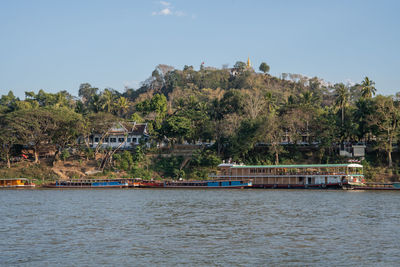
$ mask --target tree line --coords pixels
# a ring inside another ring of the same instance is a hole
[[[186,66],[181,70],[165,65],[158,65],[138,89],[128,88],[122,93],[111,88],[99,89],[88,83],[81,83],[76,97],[65,91],[54,93],[25,91],[25,99],[16,98],[12,91],[0,97],[0,139],[1,157],[10,166],[10,159],[16,145],[28,146],[33,151],[35,163],[40,161],[38,151],[52,144],[56,151],[54,161],[66,147],[75,146],[85,151],[89,150],[88,143],[77,146],[76,142],[78,135],[88,140],[93,132],[105,131],[118,120],[127,120],[147,123],[153,144],[166,143],[170,145],[182,143],[196,143],[211,144],[204,153],[219,158],[254,164],[273,164],[304,161],[306,157],[300,152],[299,145],[305,142],[314,146],[315,161],[322,163],[340,161],[336,148],[347,142],[363,142],[378,155],[370,159],[372,164],[393,166],[393,148],[399,139],[400,100],[398,96],[376,95],[375,83],[368,77],[364,77],[358,84],[352,85],[341,83],[329,84],[316,77],[311,78],[296,74],[283,73],[279,78],[269,74],[270,67],[264,62],[256,70],[239,61],[231,68],[224,67],[220,69],[201,65],[198,71],[192,66]]]

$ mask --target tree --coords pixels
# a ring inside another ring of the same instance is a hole
[[[265,94],[265,98],[267,111],[269,113],[274,111],[276,107],[276,99],[274,95],[270,92],[268,92]]]
[[[243,99],[244,106],[244,110],[245,114],[250,118],[248,119],[256,119],[265,109],[266,103],[265,99],[262,94],[259,90],[247,90],[247,91],[244,95],[244,101]]]
[[[246,68],[246,63],[241,61],[237,61],[234,65],[234,68],[238,70],[239,72],[243,72]]]
[[[89,83],[82,83],[79,88],[78,94],[81,98],[83,103],[85,103],[91,100],[94,94],[95,95],[96,95],[98,91],[98,88],[96,88],[92,87]]]
[[[171,73],[174,69],[174,67],[168,65],[162,64],[158,64],[152,73],[151,77],[147,79],[144,83],[145,86],[151,89],[154,89],[159,91],[162,88],[166,86],[167,81],[169,73]]]
[[[88,149],[90,148],[90,137],[95,133],[101,134],[98,145],[96,147],[94,155],[96,156],[102,146],[105,137],[108,136],[110,130],[118,121],[116,117],[109,113],[98,112],[100,113],[94,113],[89,115],[85,118],[83,135],[85,143]]]
[[[78,137],[84,132],[84,121],[82,115],[78,114],[71,110],[66,108],[58,108],[50,110],[54,116],[54,121],[55,125],[54,130],[52,134],[52,142],[56,147],[56,152],[54,156],[53,163],[57,160],[59,154],[69,145],[75,144]]]
[[[269,72],[270,71],[270,67],[267,63],[263,62],[262,62],[259,67],[259,70],[263,72],[265,74]]]
[[[32,147],[34,154],[35,159],[35,163],[39,163],[39,151],[41,148],[48,147],[52,140],[52,136],[56,127],[55,119],[53,113],[47,109],[43,108],[39,108],[32,110],[19,110],[9,114],[14,118],[10,122],[11,127],[13,128],[18,138],[18,142],[23,145],[28,145]]]
[[[254,148],[260,139],[260,131],[259,131],[262,120],[258,119],[254,120],[246,119],[241,121],[241,122],[235,133],[232,134],[232,136],[228,137],[227,147],[228,145],[227,151],[229,155],[234,161],[245,160],[249,155],[249,154]]]
[[[279,156],[284,150],[281,144],[282,138],[284,134],[284,132],[282,126],[282,122],[276,113],[269,113],[263,125],[260,129],[261,133],[260,136],[263,138],[260,140],[269,144],[273,153],[275,157],[275,165],[279,165]]]
[[[11,166],[10,157],[11,159],[11,151],[14,145],[18,143],[18,139],[17,135],[16,135],[11,123],[13,121],[13,117],[11,113],[1,116],[0,117],[0,128],[2,129],[0,132],[0,155],[4,158],[7,163],[7,167],[10,168]]]
[[[372,96],[376,94],[375,82],[371,80],[367,77],[365,77],[361,85],[362,85],[361,94],[363,98],[372,98]]]
[[[163,122],[163,123],[161,131],[163,135],[164,135],[168,138],[172,138],[173,140],[177,140],[178,142],[182,142],[184,138],[190,135],[192,128],[190,118],[174,115],[169,117]]]
[[[110,113],[113,111],[114,105],[114,101],[115,97],[112,92],[108,89],[105,89],[101,97],[102,101],[102,109],[107,112]]]
[[[0,99],[0,106],[5,106],[8,111],[12,111],[15,109],[15,105],[17,101],[19,101],[20,100],[16,97],[15,96],[12,91],[8,91],[10,92],[6,95],[2,95]]]
[[[167,109],[167,100],[164,94],[155,94],[152,98],[150,102],[150,110],[156,112],[158,116],[163,117],[165,116]]]
[[[373,132],[376,137],[377,141],[377,145],[379,149],[383,149],[387,154],[388,167],[392,167],[392,145],[399,131],[398,129],[400,116],[399,103],[393,101],[392,97],[388,96],[384,96],[378,95],[374,100],[373,104],[373,108],[374,112],[368,115],[369,126],[371,127]]]
[[[361,140],[365,138],[370,132],[370,125],[368,121],[368,116],[373,113],[372,104],[373,103],[372,99],[366,98],[368,99],[362,98],[361,98],[355,103],[356,107],[353,114],[353,119],[357,126],[357,135],[359,140]]]
[[[339,136],[340,130],[336,123],[336,115],[332,109],[333,108],[326,107],[323,109],[317,109],[317,113],[314,120],[312,120],[310,125],[311,133],[316,139],[314,140],[318,142],[318,155],[320,163],[322,163],[323,159],[325,163],[329,163],[330,157],[334,157],[334,148],[332,144],[336,143],[340,141]]]
[[[349,101],[349,95],[348,88],[342,83],[335,85],[335,96],[336,98],[335,105],[340,108],[341,112],[341,122],[343,128],[344,122],[345,108],[347,105]]]
[[[129,101],[124,97],[120,97],[117,102],[116,105],[116,109],[119,111],[119,115],[123,117],[126,113],[129,107]]]
[[[102,111],[102,104],[103,106],[102,100],[103,100],[100,95],[94,94],[96,95],[92,95],[92,98],[90,102],[89,103],[89,107],[90,111],[97,113]]]
[[[311,91],[307,91],[305,92],[300,94],[299,101],[300,106],[307,107],[309,108],[317,105],[318,104],[317,99]]]

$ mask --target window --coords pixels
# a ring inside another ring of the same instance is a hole
[[[132,141],[134,143],[138,142],[137,141],[137,138],[133,138]]]
[[[130,143],[131,142],[131,138],[127,138],[127,142]]]
[[[116,138],[110,138],[110,142],[112,143],[116,143]]]
[[[109,138],[105,138],[104,141],[106,143],[110,142],[109,141]]]
[[[118,138],[118,142],[122,143],[123,141],[124,143],[124,138]]]
[[[99,142],[99,138],[97,137],[95,137],[94,140],[96,143]]]

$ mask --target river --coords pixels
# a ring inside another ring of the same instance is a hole
[[[177,265],[202,266],[318,265],[398,265],[400,261],[400,192],[301,190],[187,190],[142,189],[45,190],[36,189],[32,190],[0,190],[0,266],[96,266],[100,265],[117,266],[173,266]]]

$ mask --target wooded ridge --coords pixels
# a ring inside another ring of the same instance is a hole
[[[264,61],[256,71],[248,64],[238,61],[233,68],[214,68],[201,65],[199,71],[188,65],[181,70],[167,65],[158,65],[138,89],[126,88],[123,94],[109,87],[102,90],[87,83],[80,84],[78,97],[73,96],[68,92],[48,93],[42,90],[36,93],[27,91],[23,100],[15,97],[12,91],[0,98],[0,149],[2,164],[0,175],[6,176],[18,174],[8,171],[27,162],[32,166],[40,163],[45,155],[52,160],[45,160],[49,168],[66,161],[79,161],[81,166],[88,162],[104,173],[122,171],[124,175],[148,178],[166,177],[204,179],[220,162],[229,160],[248,164],[311,163],[326,163],[347,162],[350,158],[340,157],[340,151],[355,145],[366,146],[365,157],[354,157],[366,167],[368,178],[398,180],[399,167],[398,146],[399,139],[400,95],[390,96],[376,95],[375,83],[368,77],[360,77],[360,83],[350,85],[342,83],[330,84],[317,77],[310,78],[297,74],[282,73],[279,78],[268,74],[270,67]],[[118,147],[94,146],[93,133],[100,133],[106,139],[116,122],[146,123],[148,136],[128,149]],[[54,171],[54,176],[46,175],[45,179],[54,179],[58,176]],[[189,148],[184,154],[180,152],[185,145]]]

